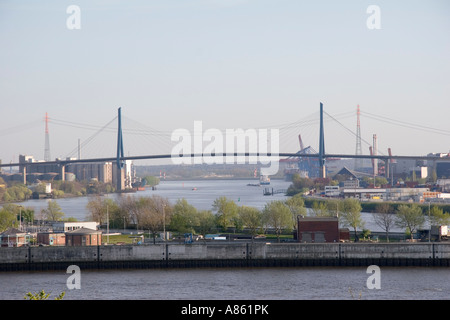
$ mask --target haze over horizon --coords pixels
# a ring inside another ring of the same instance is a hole
[[[83,143],[117,115],[117,108],[121,107],[124,118],[125,155],[158,154],[175,146],[169,135],[180,127],[192,132],[194,121],[202,121],[204,129],[251,128],[280,128],[280,152],[295,152],[299,150],[298,133],[306,145],[318,149],[318,103],[323,102],[327,117],[325,127],[326,153],[355,154],[355,137],[349,130],[356,132],[356,106],[361,106],[362,152],[367,155],[373,134],[377,134],[379,151],[385,153],[390,147],[395,155],[421,155],[450,152],[449,138],[450,54],[450,3],[446,1],[332,1],[308,2],[289,0],[252,0],[82,1],[6,1],[0,3],[0,109],[2,116],[0,158],[3,163],[17,162],[20,154],[33,155],[37,160],[44,157],[44,115],[49,112],[51,158],[68,156],[77,146],[79,138]],[[115,121],[97,138],[97,142],[83,149],[84,156],[115,156]],[[80,10],[80,29],[69,29],[67,23],[71,16],[66,9],[75,4]],[[372,14],[366,11],[371,4],[380,8],[380,29],[369,29],[367,23]]]

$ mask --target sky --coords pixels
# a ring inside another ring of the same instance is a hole
[[[386,154],[389,147],[395,155],[425,155],[429,153],[450,152],[450,58],[450,4],[447,0],[415,1],[347,0],[343,1],[253,0],[187,0],[105,1],[101,0],[21,1],[2,0],[0,6],[0,156],[3,163],[16,162],[21,153],[43,160],[45,147],[44,118],[48,112],[51,158],[72,156],[79,139],[83,144],[82,154],[87,157],[115,156],[117,123],[113,122],[109,131],[96,134],[97,130],[116,118],[119,106],[123,113],[125,155],[168,153],[175,144],[170,138],[175,129],[184,128],[192,132],[194,121],[202,121],[203,129],[214,128],[224,131],[228,128],[259,129],[280,128],[280,152],[296,152],[299,148],[297,135],[301,134],[304,143],[318,150],[319,129],[318,124],[319,104],[323,103],[326,114],[325,145],[327,153],[355,154],[356,110],[358,104],[361,109],[362,152],[367,155],[375,133],[380,153]],[[79,15],[67,9],[72,5],[79,7]],[[377,6],[379,15],[367,9],[372,5]]]

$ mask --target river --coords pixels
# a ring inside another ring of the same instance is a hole
[[[272,196],[264,196],[263,193],[265,187],[275,191],[289,188],[290,182],[282,180],[272,180],[270,185],[257,187],[255,186],[247,186],[247,184],[253,184],[259,182],[254,180],[195,180],[193,181],[162,181],[156,186],[156,190],[148,188],[144,191],[140,191],[133,193],[111,194],[104,196],[117,200],[121,197],[128,196],[136,197],[158,195],[168,199],[173,205],[178,199],[185,198],[192,205],[200,210],[211,210],[214,200],[222,196],[234,201],[239,205],[253,206],[262,209],[267,202],[271,200],[278,200],[287,198],[283,193],[275,194]],[[73,217],[81,221],[85,220],[88,214],[86,206],[92,196],[81,197],[54,199],[60,206],[66,217]],[[47,200],[35,200],[31,199],[20,203],[20,204],[26,207],[30,207],[34,208],[37,214],[40,210],[47,207]]]
[[[80,289],[68,289],[66,282],[70,275],[63,271],[53,272],[10,272],[0,273],[0,299],[22,299],[27,292],[36,292],[44,290],[54,296],[65,291],[67,300],[177,300],[181,299],[196,300],[346,300],[354,299],[375,300],[409,300],[413,299],[428,300],[450,299],[450,273],[448,268],[434,267],[380,267],[380,289],[368,289],[367,281],[371,273],[367,273],[367,269],[362,267],[289,267],[287,268],[231,268],[179,269],[144,269],[85,271],[80,272]]]

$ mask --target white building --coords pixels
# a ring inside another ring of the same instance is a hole
[[[94,230],[98,230],[98,223],[94,221],[95,222],[57,222],[53,223],[53,231],[56,232],[64,232],[76,230],[81,228],[85,228]]]

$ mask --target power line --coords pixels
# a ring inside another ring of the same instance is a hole
[[[95,137],[96,137],[102,132],[112,123],[117,119],[117,116],[114,118],[102,127],[87,139],[82,143],[81,144],[82,149],[92,142]],[[70,152],[66,157],[67,158],[69,158],[78,152],[78,146]]]
[[[394,125],[408,128],[423,131],[449,136],[450,135],[450,131],[449,130],[445,130],[433,127],[426,126],[418,124],[415,124],[400,120],[398,120],[381,116],[366,112],[361,112],[361,115],[365,116],[371,119]]]

